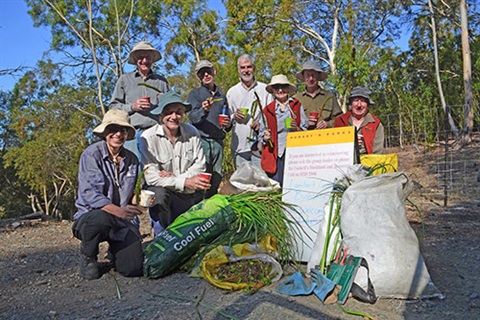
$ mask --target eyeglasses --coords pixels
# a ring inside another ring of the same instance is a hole
[[[361,97],[352,97],[351,99],[350,97],[350,102],[352,103],[356,102],[354,103],[360,103],[360,102],[368,104],[369,102],[367,98]]]
[[[272,85],[272,88],[275,90],[283,89],[284,90],[288,88],[288,85],[286,84],[274,84],[276,85]]]
[[[111,132],[109,133],[114,133],[119,132],[123,134],[126,134],[128,131],[127,127],[125,127],[118,125],[109,125],[108,127],[107,125],[106,131]]]
[[[136,60],[139,61],[141,61],[145,59],[148,61],[151,60],[153,60],[152,56],[148,54],[146,55],[140,55],[136,56]]]

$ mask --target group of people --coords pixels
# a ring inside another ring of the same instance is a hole
[[[135,188],[139,176],[144,172],[145,188],[154,192],[155,197],[148,211],[156,235],[192,206],[216,193],[222,180],[223,144],[227,132],[232,131],[231,151],[236,166],[249,161],[263,169],[267,175],[281,184],[283,180],[287,132],[322,129],[337,126],[354,126],[358,129],[359,143],[362,153],[381,153],[383,149],[383,127],[378,119],[367,111],[372,103],[369,90],[363,87],[354,87],[348,99],[351,110],[343,114],[333,93],[322,88],[318,83],[328,77],[316,62],[306,62],[296,76],[298,80],[305,83],[305,90],[295,94],[297,87],[284,75],[274,75],[269,84],[258,82],[255,77],[255,66],[251,55],[241,55],[237,63],[240,82],[223,94],[215,83],[216,69],[210,61],[202,60],[195,65],[195,72],[201,85],[190,92],[185,102],[178,93],[171,91],[166,79],[152,71],[153,63],[161,59],[161,53],[148,42],[139,42],[133,48],[127,61],[137,69],[120,77],[114,90],[109,110],[93,133],[102,139],[86,148],[80,158],[78,196],[76,201],[77,211],[74,216],[73,235],[81,240],[81,256],[80,275],[86,279],[97,279],[102,275],[104,266],[97,262],[100,242],[107,241],[109,245],[107,269],[113,267],[124,276],[138,276],[142,274],[143,256],[138,215],[143,212],[136,205]],[[204,177],[203,172],[211,173],[211,178]],[[190,123],[183,122],[187,115]]]

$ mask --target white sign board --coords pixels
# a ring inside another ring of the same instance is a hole
[[[305,262],[309,260],[318,229],[324,217],[325,207],[328,203],[333,184],[336,177],[341,177],[343,172],[354,163],[354,149],[355,127],[349,127],[335,128],[288,133],[283,188],[283,201],[288,203],[295,204],[302,217],[294,215],[302,232],[300,237],[296,239],[298,246],[298,260]]]

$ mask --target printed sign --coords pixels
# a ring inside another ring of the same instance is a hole
[[[355,127],[341,127],[328,129],[293,132],[287,135],[285,167],[283,186],[283,201],[297,205],[298,210],[302,216],[294,215],[301,229],[301,235],[297,240],[298,248],[298,260],[305,262],[309,260],[318,229],[324,216],[325,208],[328,204],[331,190],[336,177],[341,177],[343,172],[354,163],[354,149]]]

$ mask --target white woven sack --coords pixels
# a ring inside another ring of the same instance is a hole
[[[364,257],[368,262],[370,271],[370,277],[378,297],[413,298],[441,296],[433,284],[419,249],[418,240],[406,217],[405,201],[412,190],[412,184],[406,173],[389,173],[365,178],[351,185],[343,194],[341,212],[341,228],[345,246],[349,248],[349,253],[356,256]],[[366,275],[357,274],[356,283],[366,288],[366,283],[358,283],[361,278],[366,279]]]

